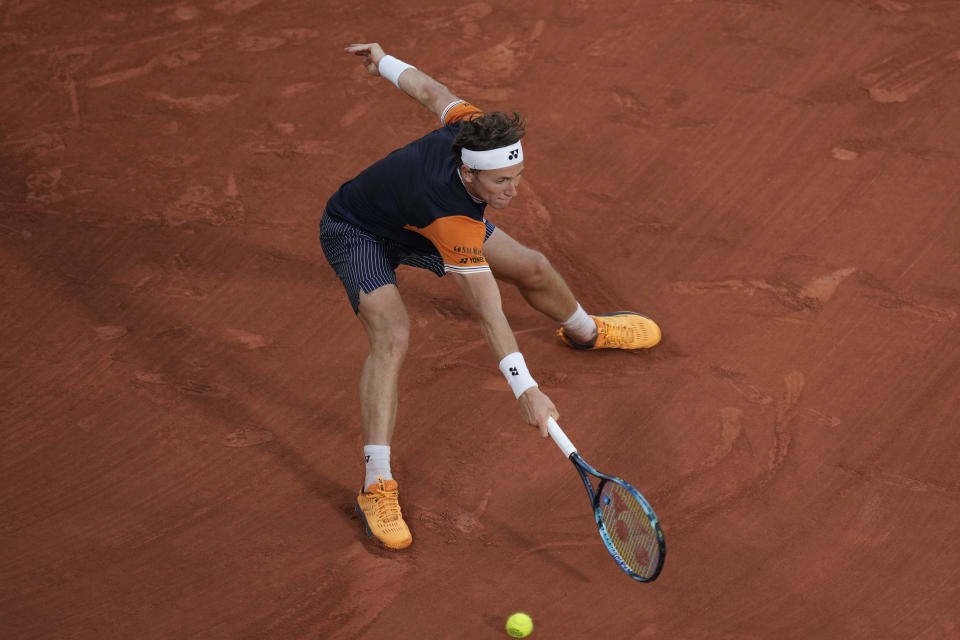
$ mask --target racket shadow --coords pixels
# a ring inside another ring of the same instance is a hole
[[[597,545],[596,534],[592,533],[589,538],[585,535],[583,540],[575,540],[557,541],[545,543],[535,541],[507,524],[486,514],[483,519],[488,521],[492,529],[500,532],[517,547],[526,548],[509,561],[512,568],[516,566],[526,559],[539,555],[546,556],[552,565],[572,577],[584,582],[591,582],[592,578],[566,560],[555,551],[559,549],[574,547],[588,547]]]

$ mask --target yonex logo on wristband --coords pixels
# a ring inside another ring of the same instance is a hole
[[[527,368],[522,355],[520,352],[513,352],[504,357],[500,362],[499,367],[502,373],[505,377],[516,398],[518,398],[528,389],[539,386],[530,374]]]

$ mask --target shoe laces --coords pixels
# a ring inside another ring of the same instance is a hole
[[[631,343],[635,338],[635,331],[629,324],[623,323],[610,323],[603,320],[598,328],[598,343],[602,336],[604,343],[618,345]]]
[[[398,520],[401,516],[401,511],[398,498],[399,494],[398,490],[389,491],[378,489],[375,490],[376,498],[374,499],[376,516],[379,522],[392,522]]]

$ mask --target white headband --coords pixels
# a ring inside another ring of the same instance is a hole
[[[495,149],[483,151],[476,151],[465,148],[461,149],[461,162],[472,169],[481,170],[499,169],[515,165],[523,162],[523,152],[520,140],[511,145]]]

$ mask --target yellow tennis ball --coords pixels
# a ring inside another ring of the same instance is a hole
[[[506,631],[509,636],[516,638],[524,638],[531,634],[533,630],[533,622],[530,616],[522,612],[516,612],[507,619],[506,626]]]

